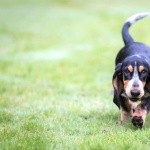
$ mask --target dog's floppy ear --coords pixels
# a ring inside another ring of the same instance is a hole
[[[113,77],[112,83],[114,88],[114,97],[113,101],[120,109],[120,100],[119,96],[123,90],[123,86],[122,75],[121,69],[122,67],[122,63],[118,63],[115,69],[115,71]]]

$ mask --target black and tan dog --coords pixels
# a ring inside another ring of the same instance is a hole
[[[113,100],[116,105],[121,109],[121,118],[119,122],[117,123],[121,123],[126,120],[131,118],[133,125],[137,127],[143,127],[147,115],[150,110],[150,48],[145,44],[139,42],[135,42],[130,35],[128,31],[129,27],[138,20],[141,19],[150,14],[150,13],[144,12],[146,13],[142,13],[136,14],[130,17],[125,23],[122,29],[122,35],[125,46],[121,49],[117,55],[115,62],[116,68],[115,67],[115,72],[113,76],[114,98]],[[141,102],[137,104],[137,103],[140,99]]]

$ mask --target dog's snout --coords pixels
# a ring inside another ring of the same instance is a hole
[[[136,89],[132,90],[131,91],[131,95],[134,97],[138,97],[140,95],[140,91]]]

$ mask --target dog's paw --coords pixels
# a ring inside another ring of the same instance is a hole
[[[132,121],[133,125],[136,127],[142,128],[144,124],[144,118],[143,120],[142,116],[133,116]]]

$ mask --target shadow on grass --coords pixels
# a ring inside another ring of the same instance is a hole
[[[119,129],[130,130],[135,131],[141,129],[134,126],[133,125],[130,119],[121,124],[117,124],[117,123],[120,119],[120,111],[115,111],[111,110],[110,112],[104,112],[106,111],[101,112],[98,112],[94,111],[90,113],[88,114],[90,115],[82,115],[80,116],[83,120],[90,121],[94,123],[98,123],[96,124],[101,128],[102,126],[102,132],[108,132],[104,129],[106,128],[107,129],[111,128],[109,129],[115,129],[115,128]],[[148,125],[150,121],[149,117],[148,116],[145,124],[145,125],[142,129],[144,130]]]

